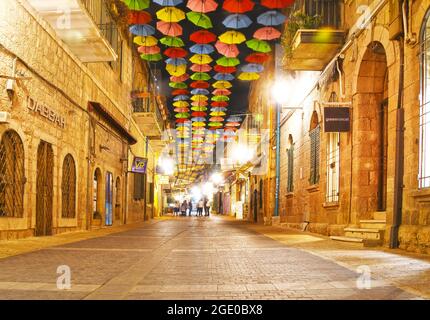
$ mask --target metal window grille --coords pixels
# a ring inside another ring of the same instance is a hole
[[[319,182],[319,173],[320,151],[320,127],[319,125],[313,129],[309,132],[310,140],[310,176],[309,181],[311,185],[316,184]]]
[[[321,17],[321,27],[328,27],[339,28],[341,24],[341,0],[297,0],[293,8],[294,11],[299,10],[309,16],[313,16],[318,15]]]
[[[23,144],[19,136],[16,132],[9,130],[3,134],[0,145],[0,217],[23,217],[24,187],[26,179],[25,180],[24,165],[24,149]]]
[[[293,192],[293,182],[294,158],[294,146],[292,143],[290,147],[287,151],[287,192]]]
[[[75,162],[72,155],[68,154],[64,159],[63,163],[61,192],[62,190],[62,218],[74,218],[76,214],[76,169]]]
[[[326,202],[330,203],[339,201],[339,158],[340,154],[339,143],[340,134],[337,132],[328,133],[327,156],[327,160],[326,169],[327,173],[326,192]]]

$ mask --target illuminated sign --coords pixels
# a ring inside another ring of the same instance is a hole
[[[135,157],[134,158],[131,170],[131,172],[135,173],[139,173],[143,174],[146,173],[147,164],[148,160],[147,158]]]
[[[350,132],[350,111],[348,107],[324,107],[324,132]]]

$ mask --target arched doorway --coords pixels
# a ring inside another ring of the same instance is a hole
[[[384,47],[378,42],[373,42],[368,46],[361,63],[357,83],[357,93],[354,99],[354,125],[353,129],[354,157],[358,161],[354,167],[353,192],[353,207],[358,219],[372,219],[374,211],[386,211],[387,177],[387,151],[388,141],[387,137],[388,81],[388,74],[386,54]],[[353,222],[357,223],[359,221],[353,217]]]

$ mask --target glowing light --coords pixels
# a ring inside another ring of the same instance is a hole
[[[224,182],[223,177],[220,173],[216,172],[217,173],[213,173],[211,177],[212,182],[216,185],[221,184]]]
[[[162,158],[159,160],[159,164],[162,169],[164,174],[167,175],[173,175],[174,173],[174,168],[175,164],[173,160],[170,158]]]
[[[200,200],[202,197],[202,192],[200,188],[198,186],[194,186],[191,190],[191,194],[192,196],[195,200],[196,201]]]
[[[207,182],[203,185],[202,190],[204,195],[207,196],[211,196],[215,191],[215,189],[212,183],[211,182]]]
[[[272,88],[272,94],[277,103],[283,104],[284,103],[288,100],[289,94],[289,84],[284,80],[278,80],[280,81],[276,81]]]
[[[233,150],[233,155],[232,153],[233,160],[237,163],[241,163],[241,164],[245,163],[249,161],[253,158],[253,153],[252,151],[247,145],[239,143]]]

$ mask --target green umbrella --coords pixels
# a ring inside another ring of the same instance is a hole
[[[199,72],[192,74],[190,78],[193,80],[201,80],[206,81],[210,79],[211,78],[209,74],[202,72]]]
[[[148,0],[122,0],[122,2],[124,2],[130,10],[140,11],[141,10],[148,8],[150,4],[150,1]]]
[[[185,119],[190,117],[190,114],[188,113],[177,113],[175,116],[176,118],[181,119]]]
[[[162,38],[161,37],[160,42],[163,44],[167,46],[174,47],[183,47],[184,45],[184,43],[182,39],[178,37],[166,36]]]
[[[170,81],[169,86],[176,89],[185,89],[187,88],[187,84],[182,82],[171,82]]]
[[[142,53],[141,58],[148,61],[158,61],[162,59],[162,58],[161,54],[157,53],[158,54],[143,54]]]
[[[206,14],[202,13],[194,12],[191,11],[186,14],[188,20],[190,21],[197,26],[207,29],[213,27],[211,20]]]
[[[230,100],[228,96],[218,95],[220,96],[214,96],[210,99],[213,101],[228,101]]]
[[[218,59],[216,62],[219,65],[226,67],[230,67],[235,66],[239,64],[240,64],[240,60],[236,58],[228,58],[224,56],[223,57]]]
[[[246,43],[247,47],[255,51],[259,52],[266,53],[271,51],[271,47],[270,47],[269,43],[263,40],[253,39],[246,41]]]
[[[223,123],[219,122],[210,122],[209,125],[210,127],[214,127],[223,126]]]
[[[209,108],[203,106],[199,107],[200,106],[193,106],[192,108],[191,106],[191,110],[196,111],[205,111]]]

